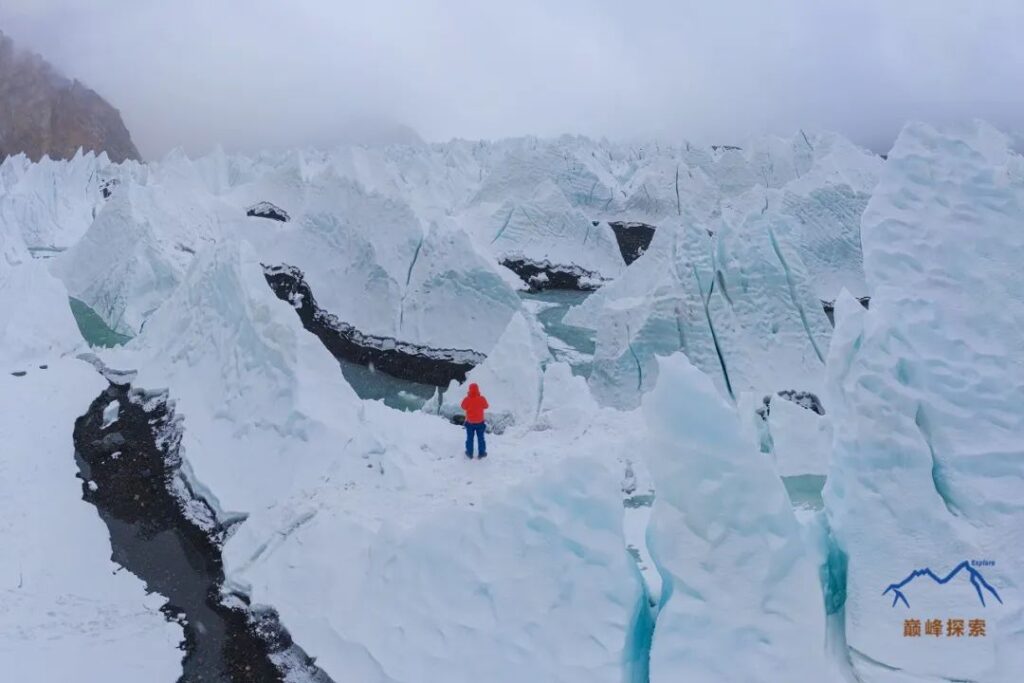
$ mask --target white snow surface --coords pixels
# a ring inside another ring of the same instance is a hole
[[[50,356],[47,370],[33,368],[20,378],[0,371],[0,542],[0,666],[5,680],[35,683],[66,681],[97,683],[126,680],[173,681],[181,674],[181,626],[168,622],[158,608],[166,601],[159,595],[146,593],[144,584],[128,572],[120,571],[112,560],[109,533],[94,507],[82,500],[82,483],[79,479],[71,434],[76,420],[107,385],[97,372],[83,361]]]
[[[91,682],[119,680],[126,670],[145,680],[172,680],[180,675],[182,629],[158,611],[165,599],[145,593],[145,584],[112,563],[109,533],[94,507],[83,500],[72,438],[73,425],[107,384],[88,363],[69,357],[83,345],[62,284],[48,273],[42,262],[25,257],[17,263],[0,260],[0,436],[0,595],[0,666],[6,679],[40,683],[64,680]],[[17,242],[22,237],[7,233],[6,238]]]
[[[1024,363],[1020,336],[1024,326],[1024,222],[1024,158],[1011,151],[1006,136],[981,123],[941,132],[923,124],[907,125],[897,140],[862,223],[865,267],[872,300],[866,313],[848,296],[837,304],[837,326],[829,359],[834,448],[825,499],[833,534],[848,558],[845,629],[852,662],[862,682],[969,680],[997,683],[1018,681],[1024,668],[1024,607],[1019,592],[1024,583]],[[903,638],[904,619],[958,619],[985,619],[986,636]],[[1002,604],[987,591],[975,590],[965,570],[944,585],[921,576],[902,589],[908,604],[882,592],[917,569],[929,568],[943,579],[964,560],[995,562],[977,569],[1002,597]]]

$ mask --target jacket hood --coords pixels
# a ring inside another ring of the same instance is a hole
[[[470,383],[468,390],[468,396],[476,396],[480,395],[479,387],[477,383]]]

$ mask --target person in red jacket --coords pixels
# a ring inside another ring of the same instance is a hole
[[[461,407],[465,412],[466,446],[465,453],[468,458],[473,459],[473,438],[475,433],[478,447],[479,458],[484,458],[488,455],[486,451],[485,432],[486,427],[485,418],[485,411],[489,406],[487,400],[480,392],[478,384],[470,383],[468,393],[461,403]]]

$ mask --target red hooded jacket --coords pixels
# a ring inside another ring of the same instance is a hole
[[[485,422],[485,409],[490,408],[486,399],[480,392],[478,384],[472,382],[469,386],[467,395],[462,401],[461,406],[466,414],[466,422],[475,424]]]

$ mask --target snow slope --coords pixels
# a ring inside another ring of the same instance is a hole
[[[30,260],[14,265],[0,259],[0,310],[4,311],[0,335],[0,537],[5,552],[0,553],[0,666],[9,680],[41,683],[58,680],[99,681],[119,680],[126,670],[146,680],[172,680],[180,674],[182,630],[158,611],[164,600],[159,596],[146,594],[144,584],[112,563],[108,531],[94,508],[83,500],[72,438],[74,423],[107,384],[89,364],[66,356],[81,343],[63,286],[47,273],[42,263]]]
[[[0,501],[0,534],[5,550],[0,556],[0,665],[7,680],[44,683],[67,680],[97,683],[122,679],[126,671],[143,680],[173,681],[181,672],[181,627],[167,621],[159,609],[165,600],[157,594],[146,595],[144,584],[128,572],[120,572],[112,560],[108,531],[94,508],[84,501],[71,439],[74,423],[107,383],[90,366],[75,359],[50,360],[48,370],[32,369],[23,378],[0,372],[0,443],[0,476],[4,482]]]
[[[824,495],[834,536],[848,559],[845,613],[851,659],[861,680],[870,682],[972,680],[996,683],[1020,680],[1024,613],[1018,590],[1024,583],[1024,454],[1022,450],[1024,378],[1021,332],[1024,328],[1024,283],[1019,266],[1024,255],[1024,158],[1011,151],[1006,137],[983,123],[943,133],[923,124],[911,124],[899,136],[863,220],[862,235],[872,310],[864,312],[847,296],[837,308],[837,327],[829,360],[835,433],[833,461]],[[904,638],[904,619],[985,619],[986,636]],[[978,570],[1002,597],[1002,604],[961,570],[945,586],[926,576],[912,580],[902,591],[905,602],[886,588],[927,567],[942,580],[964,561],[992,561]]]
[[[420,455],[427,463],[399,462],[382,454],[372,458],[384,472],[370,471],[381,483],[344,474],[349,502],[328,490],[319,490],[290,514],[301,527],[249,560],[242,575],[261,596],[287,606],[281,613],[323,667],[337,678],[354,673],[363,681],[519,681],[531,678],[556,681],[620,681],[629,656],[630,623],[643,601],[636,571],[624,550],[617,480],[596,459],[567,460],[544,466],[543,474],[530,474],[530,463],[501,447],[487,464],[474,465],[458,455],[439,455],[432,446]],[[309,552],[314,547],[332,548],[328,554]],[[411,482],[396,487],[395,475]],[[412,508],[396,515],[394,505]],[[380,527],[369,526],[371,513]]]
[[[12,267],[0,262],[0,309],[5,313],[0,320],[0,372],[13,372],[26,369],[41,358],[54,358],[69,354],[83,345],[69,306],[67,293],[62,284],[48,272],[42,263],[29,259]]]
[[[32,259],[20,234],[9,230],[0,230],[0,311],[4,312],[0,320],[0,372],[6,373],[26,370],[32,364],[44,363],[69,353],[81,346],[81,338],[69,308],[67,293],[62,284],[48,272],[43,263]]]

